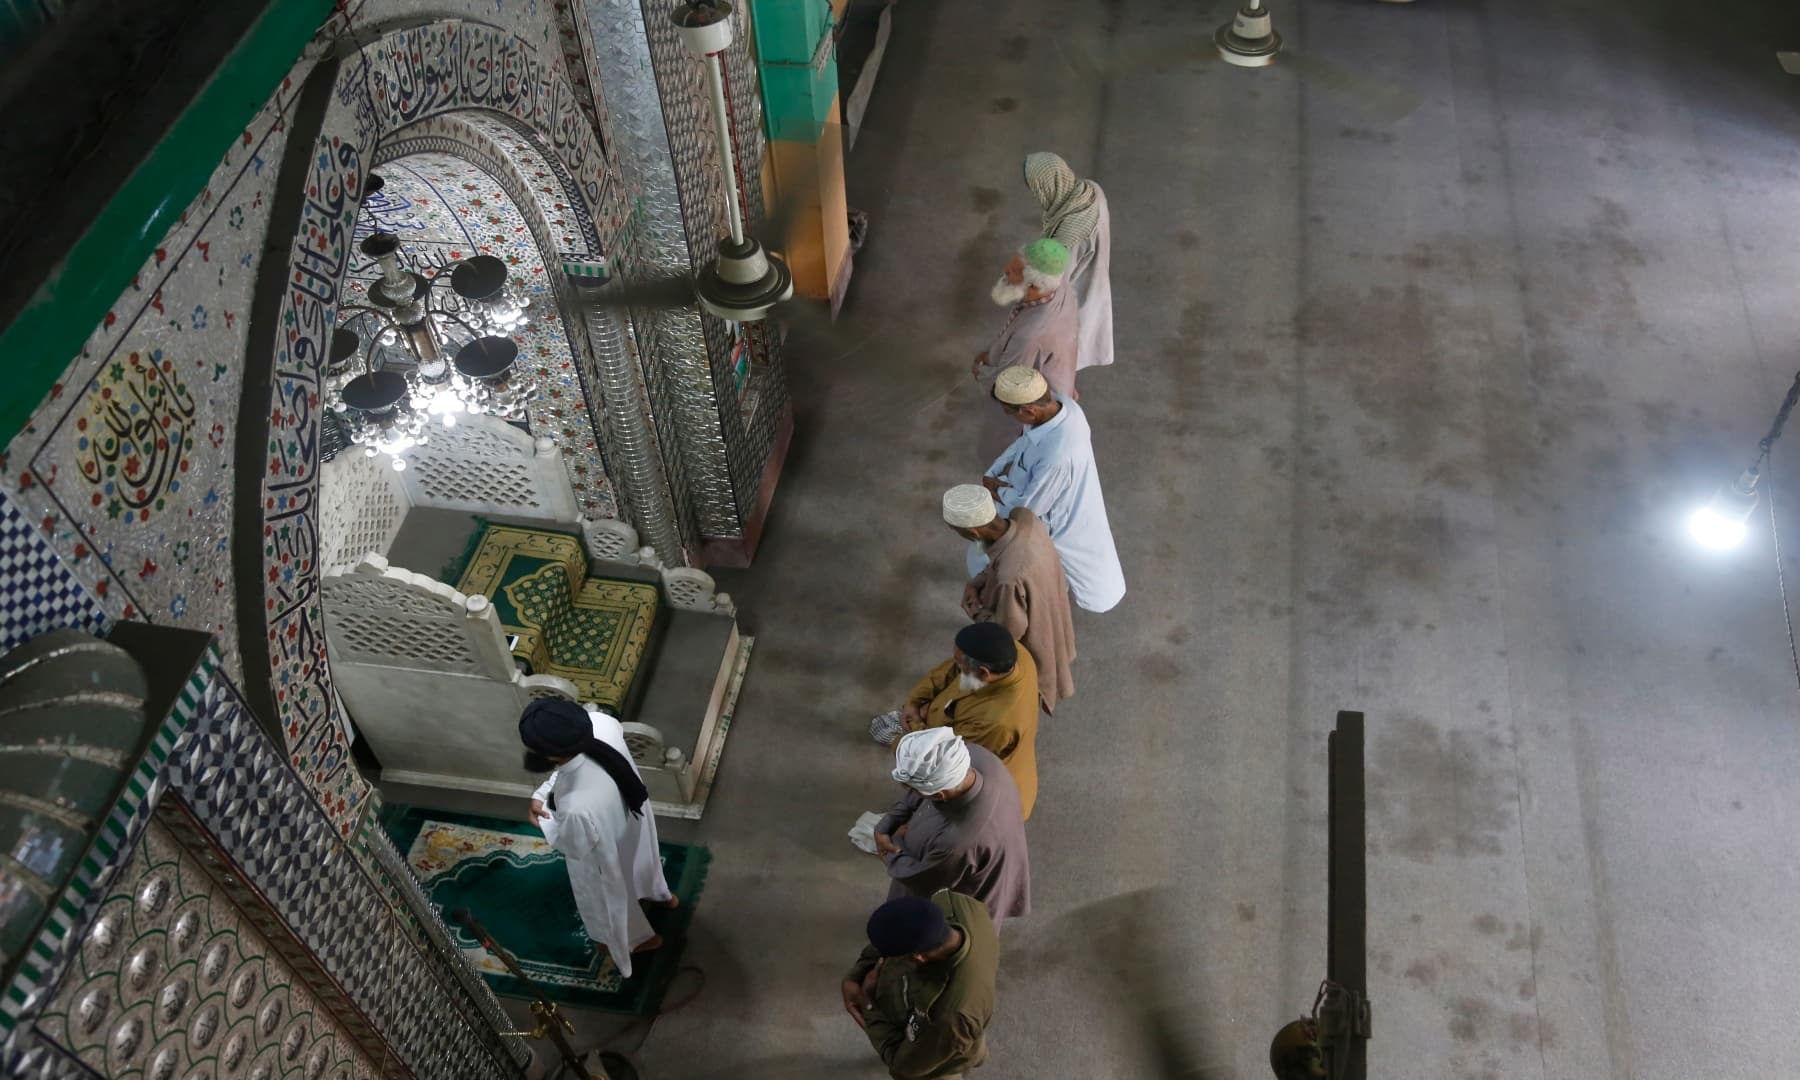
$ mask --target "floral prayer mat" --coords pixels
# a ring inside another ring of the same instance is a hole
[[[471,546],[471,553],[453,585],[459,592],[489,597],[506,632],[516,637],[513,654],[528,664],[532,674],[558,675],[575,683],[582,701],[591,702],[618,716],[623,709],[633,680],[646,657],[661,603],[659,587],[653,583],[588,577],[586,554],[578,537],[569,534],[482,522]]]
[[[704,847],[662,842],[660,848],[665,877],[682,904],[674,911],[650,906],[647,917],[666,942],[658,951],[636,954],[633,978],[623,979],[606,951],[588,938],[576,908],[563,860],[532,824],[397,805],[384,808],[380,820],[439,913],[466,906],[550,998],[568,1004],[633,1015],[655,1013],[677,968],[686,932],[704,885],[710,854]],[[452,940],[498,995],[528,1000],[535,995],[465,930],[445,917]]]

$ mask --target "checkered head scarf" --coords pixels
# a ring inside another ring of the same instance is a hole
[[[1024,169],[1025,182],[1042,207],[1042,231],[1044,236],[1060,241],[1070,252],[1074,252],[1091,237],[1099,222],[1098,187],[1091,181],[1080,179],[1060,156],[1047,152],[1034,152],[1025,158]]]

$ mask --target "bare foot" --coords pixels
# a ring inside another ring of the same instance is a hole
[[[659,948],[664,944],[664,940],[660,934],[653,936],[642,943],[632,948],[631,953],[637,954],[655,950]]]

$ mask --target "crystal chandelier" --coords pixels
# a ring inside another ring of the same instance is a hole
[[[514,376],[518,345],[508,336],[525,324],[529,299],[510,281],[505,262],[491,255],[479,255],[444,266],[427,276],[400,267],[400,240],[394,233],[376,232],[361,242],[360,251],[378,264],[382,276],[367,289],[368,304],[345,305],[327,357],[326,400],[340,418],[350,439],[370,456],[389,454],[396,470],[405,469],[404,450],[427,442],[433,425],[453,426],[461,414],[486,414],[508,419],[523,412],[527,388]],[[382,186],[381,178],[371,174],[362,194],[365,200]]]

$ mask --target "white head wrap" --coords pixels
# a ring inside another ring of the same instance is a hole
[[[1038,370],[1021,365],[1014,365],[1003,369],[998,373],[994,386],[994,395],[997,400],[1010,405],[1024,405],[1036,403],[1048,393],[1048,384]]]
[[[992,522],[997,515],[992,497],[984,486],[972,484],[963,484],[947,489],[942,498],[942,512],[945,523],[958,528],[976,528]]]
[[[908,733],[896,743],[896,763],[891,775],[897,781],[924,795],[933,795],[956,786],[964,780],[970,767],[970,755],[963,739],[945,726]]]

